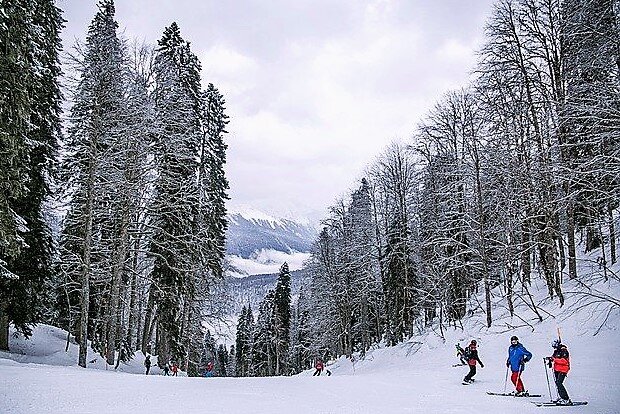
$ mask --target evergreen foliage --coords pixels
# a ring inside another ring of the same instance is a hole
[[[0,265],[4,272],[20,278],[0,279],[0,349],[8,349],[8,324],[12,322],[18,330],[27,336],[31,334],[31,325],[44,319],[52,298],[47,293],[47,285],[53,278],[52,262],[54,253],[50,226],[46,218],[45,203],[49,201],[60,134],[60,106],[61,100],[59,77],[61,73],[58,55],[61,48],[60,33],[64,23],[61,13],[52,0],[10,2],[0,16],[0,50],[0,257]]]

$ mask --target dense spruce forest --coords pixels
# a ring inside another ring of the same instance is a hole
[[[136,351],[157,354],[160,367],[173,360],[190,373],[195,375],[209,339],[202,328],[202,319],[224,316],[216,299],[222,289],[228,183],[223,168],[226,161],[225,127],[228,122],[224,97],[213,84],[201,88],[201,64],[175,22],[168,26],[155,46],[133,44],[119,36],[113,0],[101,0],[84,42],[65,52],[67,72],[61,77],[59,34],[64,24],[62,13],[53,0],[22,0],[3,3],[1,48],[2,92],[0,135],[2,142],[0,233],[0,263],[3,276],[0,286],[0,349],[8,349],[8,323],[29,336],[32,324],[44,322],[64,328],[80,346],[79,365],[86,368],[88,343],[112,365],[131,359]],[[67,85],[66,97],[61,96],[60,80]],[[60,108],[65,102],[70,110],[61,118]]]

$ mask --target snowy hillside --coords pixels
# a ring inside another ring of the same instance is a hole
[[[572,292],[563,308],[545,298],[545,285],[536,279],[533,289],[533,300],[542,310],[543,322],[522,302],[517,308],[517,316],[511,318],[498,300],[494,309],[494,325],[488,330],[484,323],[484,314],[473,297],[470,304],[474,315],[464,320],[463,327],[439,329],[411,339],[405,343],[391,348],[377,347],[361,358],[357,354],[355,364],[345,358],[328,363],[332,376],[313,377],[311,370],[294,377],[250,378],[175,378],[159,376],[157,371],[149,376],[131,374],[142,373],[142,357],[139,353],[129,365],[121,365],[118,372],[106,370],[101,358],[89,355],[89,360],[95,360],[87,371],[75,366],[77,348],[72,343],[68,353],[64,352],[66,333],[56,328],[39,325],[31,340],[16,339],[12,341],[11,353],[0,353],[0,412],[4,414],[77,412],[86,413],[106,413],[113,401],[115,413],[291,413],[509,413],[538,413],[546,409],[534,406],[530,401],[548,401],[549,395],[542,358],[551,353],[550,342],[556,338],[558,326],[571,353],[571,371],[565,384],[573,400],[588,400],[588,406],[556,408],[566,413],[594,413],[611,414],[620,412],[620,361],[616,356],[620,339],[620,316],[617,308],[607,315],[605,304],[580,307],[589,300],[577,281],[564,282],[565,292]],[[511,381],[505,382],[507,349],[511,335],[517,335],[534,356],[523,374],[523,381],[530,392],[543,394],[540,398],[489,397],[485,391],[511,391]],[[472,339],[478,339],[480,357],[486,367],[479,368],[475,383],[468,386],[460,385],[467,368],[451,366],[457,362],[453,345],[459,341],[463,346]],[[598,284],[599,291],[616,296],[620,293],[619,283],[608,281]],[[551,395],[556,396],[551,382]]]
[[[228,216],[227,249],[228,259],[231,269],[231,273],[240,276],[271,273],[277,272],[282,263],[286,261],[292,270],[296,270],[302,267],[303,262],[309,257],[308,253],[317,232],[311,225],[300,220],[294,220],[283,218],[277,218],[257,210],[246,208],[244,209],[232,209]]]

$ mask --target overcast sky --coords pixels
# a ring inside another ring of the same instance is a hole
[[[393,140],[408,140],[417,122],[442,94],[465,84],[475,61],[475,51],[481,43],[484,24],[494,0],[387,0],[365,1],[341,0],[116,0],[117,20],[125,37],[157,42],[166,26],[175,20],[203,64],[202,84],[213,83],[224,94],[230,119],[227,140],[229,146],[227,172],[230,183],[231,206],[248,206],[278,215],[321,218],[334,199],[355,186],[365,167]],[[77,38],[83,38],[96,9],[96,0],[58,0],[67,21],[62,41],[68,46]]]

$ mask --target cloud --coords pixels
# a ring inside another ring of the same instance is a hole
[[[439,0],[431,2],[423,0],[302,0],[246,1],[182,0],[173,1],[117,0],[117,15],[128,36],[145,37],[154,43],[161,35],[164,25],[177,20],[184,35],[202,61],[204,83],[213,82],[224,94],[230,119],[228,140],[229,146],[227,172],[234,204],[246,204],[278,214],[294,211],[296,215],[323,213],[332,201],[349,188],[354,187],[364,168],[388,143],[396,139],[407,140],[420,119],[449,88],[464,86],[475,61],[474,53],[482,37],[484,19],[493,0]],[[65,0],[69,33],[84,33],[87,23],[84,16],[94,8],[81,0]]]

